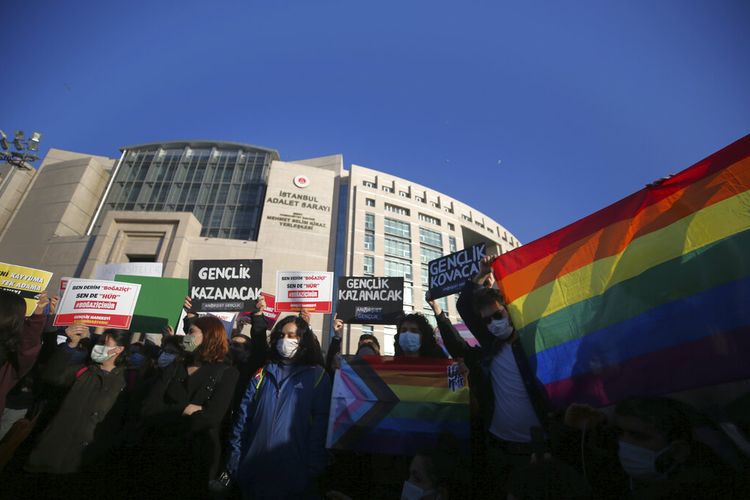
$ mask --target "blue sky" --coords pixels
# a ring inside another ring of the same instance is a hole
[[[224,1],[56,1],[6,2],[1,13],[5,21],[0,36],[5,58],[1,90],[0,127],[8,133],[17,128],[43,131],[43,146],[116,157],[121,146],[143,142],[190,138],[233,140],[275,148],[287,160],[342,153],[347,165],[354,163],[381,170],[424,184],[468,203],[500,221],[526,243],[613,202],[661,176],[680,170],[750,132],[750,1],[474,1]]]

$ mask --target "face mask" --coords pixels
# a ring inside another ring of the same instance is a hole
[[[165,368],[173,363],[177,356],[176,354],[167,352],[161,352],[157,360],[157,366],[162,369]]]
[[[666,474],[661,473],[656,470],[656,463],[659,457],[670,450],[671,445],[659,451],[654,451],[622,441],[620,441],[618,454],[620,463],[623,468],[630,478],[637,480],[658,480],[666,478]]]
[[[426,491],[407,480],[404,483],[401,496],[401,500],[418,500],[433,492],[430,490]]]
[[[371,356],[376,355],[376,354],[375,350],[371,347],[366,345],[361,347],[360,347],[356,354],[359,356]]]
[[[247,361],[249,357],[250,353],[243,344],[232,343],[230,346],[231,355],[232,359],[236,362],[243,363]]]
[[[409,332],[402,332],[399,336],[399,344],[403,351],[407,353],[414,353],[418,352],[421,346],[421,335],[417,333]]]
[[[197,347],[196,341],[194,336],[192,335],[185,335],[183,339],[183,346],[186,352],[193,352]]]
[[[501,339],[506,339],[510,337],[513,331],[513,329],[510,324],[508,318],[504,318],[500,320],[494,319],[489,323],[487,327],[490,333],[495,336]]]
[[[132,353],[129,357],[130,364],[134,367],[138,368],[142,366],[146,362],[146,358],[143,354],[139,353],[135,352],[137,353]]]
[[[101,344],[100,344],[93,347],[91,354],[91,359],[96,363],[100,364],[104,362],[114,355],[107,354],[109,350],[114,348]]]
[[[282,357],[289,359],[293,357],[297,351],[299,344],[299,339],[294,339],[283,338],[278,340],[277,345],[277,350]]]

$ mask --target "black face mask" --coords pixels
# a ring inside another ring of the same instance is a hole
[[[243,344],[234,343],[230,344],[231,359],[236,363],[244,363],[248,361],[250,353],[248,348]]]
[[[376,351],[371,347],[369,345],[365,345],[361,347],[357,350],[357,355],[362,356],[372,356],[377,355]]]

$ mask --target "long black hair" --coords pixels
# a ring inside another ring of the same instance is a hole
[[[106,329],[101,336],[101,342],[102,344],[106,343],[107,338],[110,337],[114,339],[117,346],[120,346],[125,348],[118,356],[115,361],[115,366],[119,366],[123,365],[127,362],[128,348],[131,341],[132,335],[129,331],[120,329]]]
[[[268,358],[270,362],[280,363],[284,359],[278,351],[277,344],[282,337],[283,328],[288,324],[294,322],[296,326],[297,332],[299,339],[299,346],[295,354],[291,359],[292,364],[313,366],[317,365],[324,366],[324,360],[320,344],[316,336],[311,329],[308,323],[298,316],[288,316],[275,324],[269,339],[269,349]]]
[[[417,325],[421,338],[419,353],[420,357],[446,358],[445,354],[436,341],[433,329],[426,317],[420,313],[414,313],[403,315],[398,322],[397,327],[397,332],[394,338],[394,348],[396,356],[403,356],[404,352],[399,343],[400,335],[400,331],[403,324],[407,322],[413,322]]]
[[[18,341],[22,334],[24,326],[24,322],[26,311],[26,304],[24,299],[18,294],[5,290],[0,290],[0,366],[7,361],[15,364],[17,360],[15,354],[17,350]]]

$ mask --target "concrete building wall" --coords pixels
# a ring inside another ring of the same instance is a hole
[[[52,149],[37,173],[18,177],[17,183],[0,188],[0,224],[3,216],[10,221],[0,241],[0,260],[48,270],[55,274],[49,289],[57,291],[60,277],[94,277],[98,264],[128,262],[132,259],[146,259],[164,263],[164,277],[188,277],[191,259],[260,259],[264,260],[263,289],[275,295],[276,272],[287,270],[332,271],[340,275],[364,275],[364,258],[373,257],[375,276],[386,276],[386,250],[385,219],[389,218],[410,224],[410,258],[400,260],[411,264],[411,297],[404,310],[428,313],[423,298],[420,227],[439,232],[442,240],[442,254],[451,253],[449,238],[454,238],[457,249],[482,241],[488,242],[488,251],[506,252],[519,244],[505,228],[487,216],[446,195],[392,175],[355,165],[345,171],[341,154],[291,162],[273,161],[270,166],[257,241],[203,237],[201,222],[190,212],[108,211],[101,216],[90,236],[86,236],[105,191],[116,160]],[[391,349],[396,327],[350,325],[344,353],[355,352],[358,335],[364,331],[373,332],[387,349]],[[330,336],[331,316],[318,314],[312,316],[312,325],[325,347]],[[374,216],[373,249],[365,248],[365,216],[368,212]],[[454,295],[443,302],[451,318],[458,320]]]
[[[7,225],[15,214],[17,208],[22,202],[31,185],[36,174],[36,170],[23,170],[6,163],[0,165],[0,242]]]

